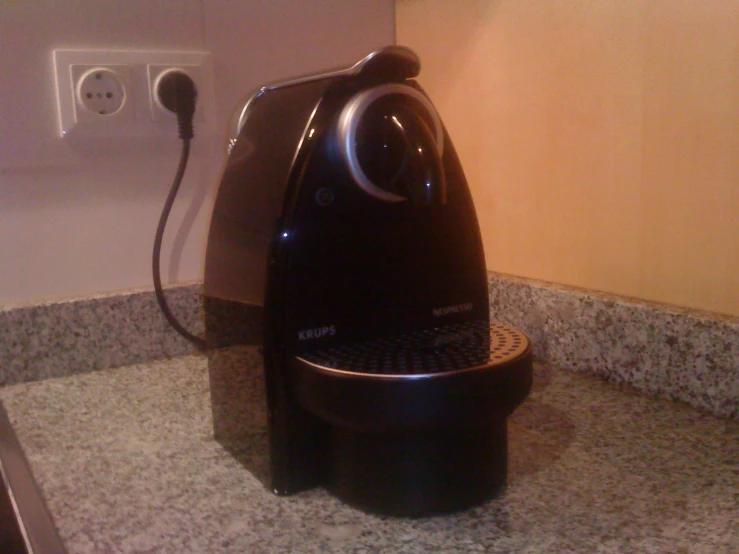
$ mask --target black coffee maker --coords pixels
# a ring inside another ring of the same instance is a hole
[[[418,516],[459,510],[488,500],[504,488],[507,470],[507,418],[527,395],[533,378],[529,339],[509,326],[490,323],[486,266],[474,207],[460,163],[434,106],[413,78],[420,72],[419,60],[411,50],[395,46],[376,51],[348,69],[263,87],[238,109],[235,119],[235,136],[214,207],[207,249],[205,276],[206,327],[215,436],[278,494],[288,494],[321,485],[347,502],[366,510],[393,515]]]

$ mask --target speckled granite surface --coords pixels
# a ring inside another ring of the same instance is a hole
[[[141,362],[153,359],[182,355],[193,352],[194,348],[170,328],[160,311],[153,291],[133,291],[82,299],[0,309],[0,385],[48,378]],[[178,319],[196,334],[202,334],[203,328],[200,296],[202,284],[175,286],[164,290],[169,303]]]
[[[319,489],[284,499],[273,496],[213,439],[206,362],[203,356],[188,357],[5,387],[0,394],[70,553],[130,552],[347,553],[509,552],[514,553],[687,553],[730,554],[739,549],[739,421],[717,419],[683,406],[643,397],[585,375],[538,367],[532,397],[514,414],[510,426],[510,485],[502,497],[484,506],[458,515],[418,520],[404,520],[366,515],[340,503]]]
[[[493,319],[512,325],[532,336],[537,357],[558,366],[595,374],[618,383],[627,383],[643,392],[686,402],[698,408],[723,416],[739,418],[739,319],[651,303],[490,272],[490,306]],[[152,291],[134,291],[79,300],[0,310],[0,385],[60,376],[191,353],[194,348],[169,327],[160,312]],[[202,334],[201,284],[170,287],[167,293],[172,309],[185,326],[196,334]]]
[[[640,391],[686,402],[698,408],[723,416],[739,418],[739,318],[638,301],[590,291],[498,274],[490,274],[490,301],[492,318],[517,327],[531,336],[537,357],[558,366],[595,374],[618,383],[627,383]]]

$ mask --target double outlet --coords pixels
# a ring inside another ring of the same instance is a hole
[[[159,81],[167,74],[174,71],[184,71],[194,80],[198,93],[198,103],[194,120],[195,127],[207,131],[213,122],[215,113],[212,62],[210,54],[205,52],[177,51],[103,50],[82,50],[60,49],[52,52],[56,86],[59,135],[63,137],[124,138],[171,133],[176,127],[176,116],[161,105],[156,91]]]

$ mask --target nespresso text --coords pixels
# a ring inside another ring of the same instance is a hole
[[[433,309],[433,315],[437,317],[446,315],[452,313],[459,313],[471,311],[473,308],[473,304],[471,303],[462,304],[442,307]]]

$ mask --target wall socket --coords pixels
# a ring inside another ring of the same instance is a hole
[[[110,65],[103,67],[91,67],[84,65],[73,64],[71,68],[72,80],[74,84],[74,94],[76,106],[77,121],[95,121],[101,119],[130,120],[135,116],[132,105],[128,98],[132,87],[129,67],[125,65]]]
[[[156,94],[158,83],[163,76],[173,71],[181,71],[189,75],[196,84],[199,104],[201,92],[199,84],[203,79],[201,68],[197,65],[191,64],[180,64],[176,66],[169,64],[147,64],[147,76],[149,88],[152,92],[149,99],[149,108],[152,121],[168,121],[176,119],[176,114],[164,107],[159,100],[158,95]]]
[[[171,51],[60,49],[52,51],[56,89],[59,136],[67,138],[86,139],[141,137],[177,133],[176,116],[161,106],[156,97],[156,84],[162,75],[173,70],[182,70],[193,78],[198,91],[198,99],[194,120],[196,136],[214,132],[216,109],[211,55],[205,52]]]

